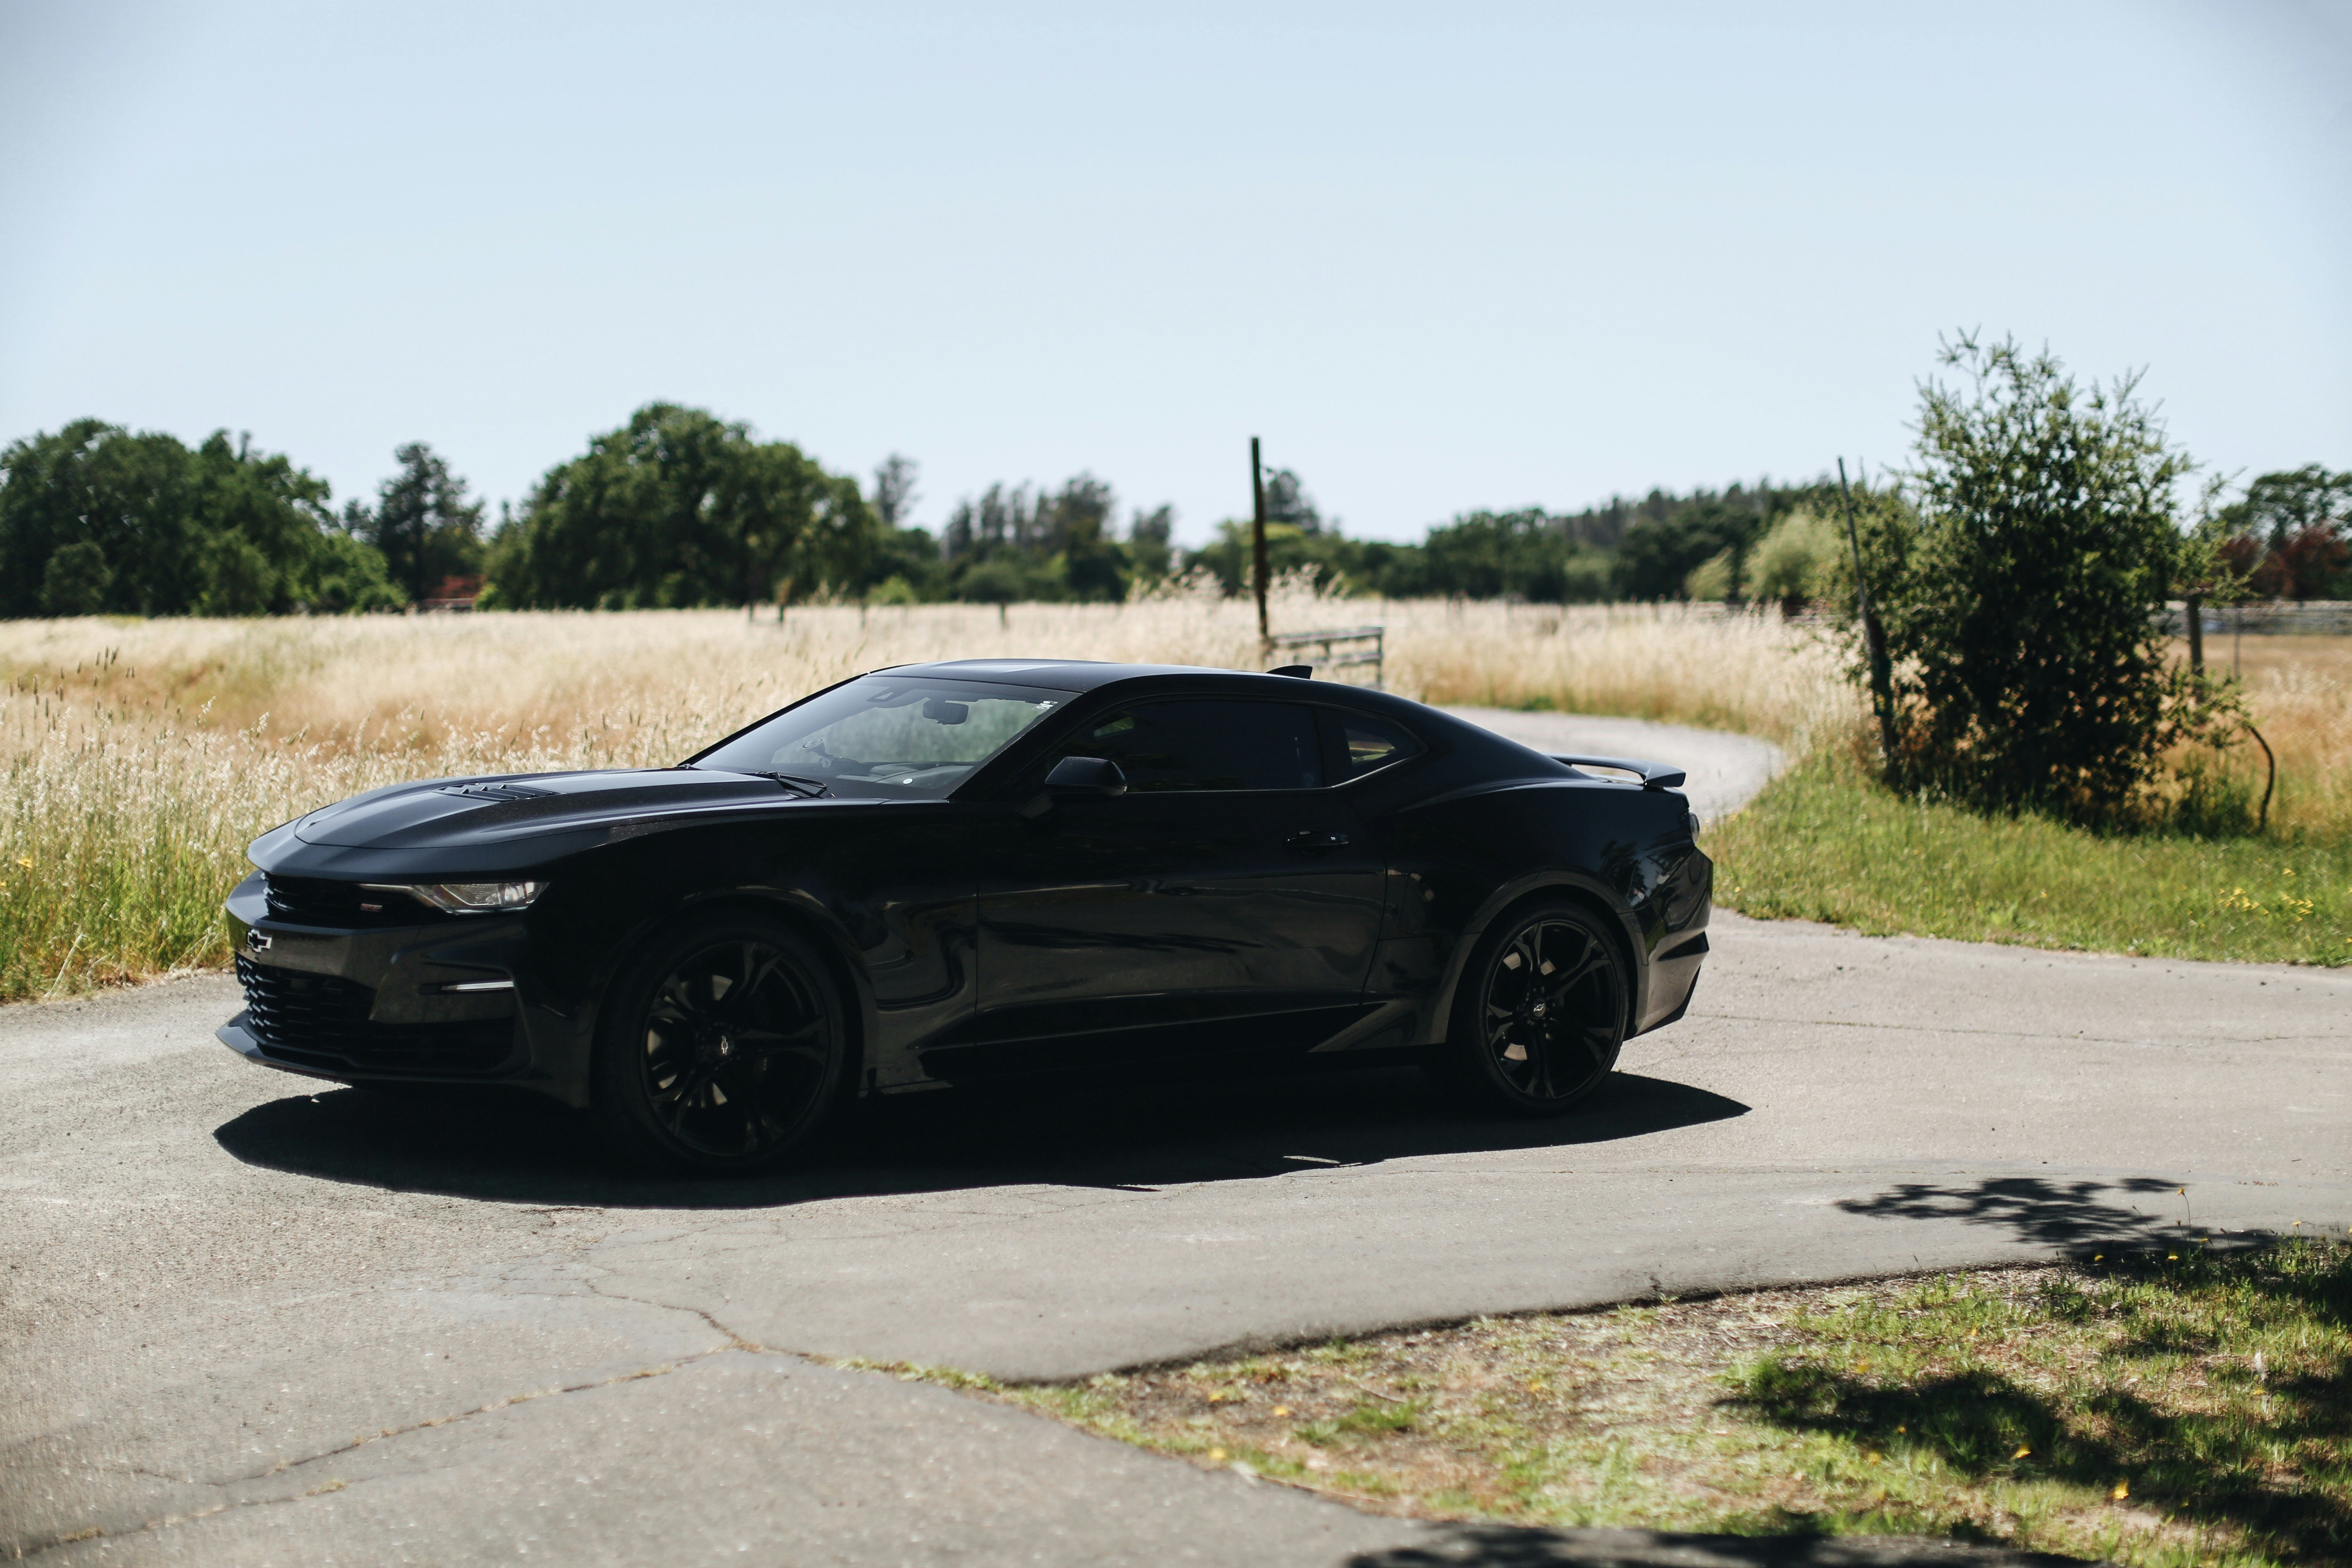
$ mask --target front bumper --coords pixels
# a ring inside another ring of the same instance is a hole
[[[256,872],[232,893],[225,907],[247,1006],[215,1033],[218,1038],[249,1060],[286,1071],[340,1081],[511,1082],[541,1089],[571,1103],[585,1103],[584,1052],[564,1016],[533,1004],[538,999],[525,916],[420,917],[418,923],[348,929],[305,923],[270,913],[265,877]]]

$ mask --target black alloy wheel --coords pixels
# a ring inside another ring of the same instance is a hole
[[[839,994],[821,959],[788,927],[750,915],[696,921],[656,940],[639,954],[614,988],[597,1046],[596,1108],[617,1144],[641,1163],[709,1174],[745,1174],[772,1165],[809,1142],[840,1097],[848,1049]]]
[[[1523,1114],[1544,1115],[1568,1110],[1596,1089],[1614,1068],[1627,1024],[1629,987],[1621,952],[1595,915],[1580,904],[1545,903],[1512,915],[1482,941],[1464,975],[1444,1060],[1455,1082],[1488,1105]]]

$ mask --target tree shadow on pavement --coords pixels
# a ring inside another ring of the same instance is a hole
[[[1430,1542],[1360,1554],[1348,1560],[1348,1568],[2074,1568],[2080,1559],[1911,1538],[1862,1535],[1741,1536],[1606,1529],[1556,1531],[1497,1525],[1438,1526]]]
[[[324,1179],[493,1200],[605,1207],[760,1208],[824,1198],[1023,1184],[1141,1188],[1265,1176],[1434,1154],[1556,1148],[1618,1141],[1745,1114],[1748,1106],[1693,1086],[1620,1073],[1572,1114],[1539,1121],[1485,1117],[1453,1109],[1410,1068],[1219,1080],[944,1092],[857,1105],[803,1164],[772,1175],[729,1181],[656,1178],[617,1165],[601,1151],[584,1117],[533,1095],[497,1090],[400,1095],[339,1088],[279,1100],[247,1111],[215,1130],[220,1146],[244,1163]]]
[[[2168,1181],[2152,1177],[2126,1177],[2113,1180],[2000,1177],[1957,1184],[1904,1183],[1865,1199],[1844,1199],[1836,1205],[1845,1212],[1867,1217],[1951,1221],[2007,1231],[2013,1240],[2084,1253],[2094,1248],[2155,1244],[2168,1236],[2177,1239],[2193,1220],[2193,1204]]]

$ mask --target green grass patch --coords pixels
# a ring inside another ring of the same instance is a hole
[[[2311,1240],[2224,1256],[2190,1245],[2089,1263],[1508,1319],[1055,1385],[1010,1388],[925,1369],[896,1368],[1195,1463],[1307,1488],[1382,1513],[1567,1526],[1602,1525],[1767,1535],[1899,1534],[1990,1542],[2150,1568],[2339,1563],[2352,1558],[2352,1245]]]
[[[1897,795],[1867,777],[1847,756],[1826,751],[1800,763],[1706,840],[1717,867],[1717,901],[1750,916],[1817,920],[1877,934],[1905,933],[2190,959],[2352,964],[2352,839],[2309,836],[2206,837],[2159,832],[2101,834],[2034,816],[1988,817],[1954,805]]]

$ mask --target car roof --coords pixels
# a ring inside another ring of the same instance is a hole
[[[1297,679],[1206,667],[1116,663],[1071,659],[976,658],[894,667],[874,672],[970,680],[1087,693],[1120,682],[1155,678],[1206,678],[1222,686],[1231,682],[1262,683],[1272,689],[1277,682],[1287,695],[1299,695]]]
[[[1069,659],[976,658],[895,667],[869,673],[960,679],[1088,694],[1132,684],[1137,697],[1194,693],[1213,693],[1329,703],[1405,721],[1426,741],[1481,758],[1501,776],[1512,776],[1531,767],[1545,773],[1562,771],[1554,759],[1457,717],[1391,692],[1337,680],[1311,681],[1294,677],[1207,667],[1116,663]]]

